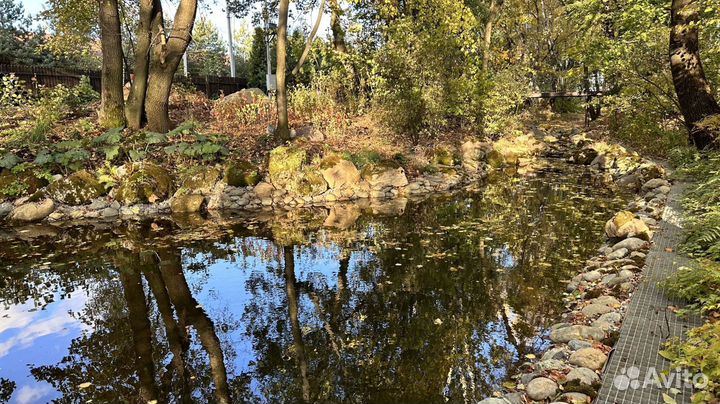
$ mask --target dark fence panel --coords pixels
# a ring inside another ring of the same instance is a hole
[[[101,75],[99,71],[86,71],[70,69],[41,67],[35,66],[0,64],[0,77],[14,72],[19,79],[23,80],[28,88],[36,93],[40,87],[53,87],[60,84],[69,87],[79,84],[81,77],[86,75],[90,80],[91,86],[99,93],[101,84]],[[176,76],[177,80],[192,83],[198,91],[204,92],[209,97],[218,97],[221,93],[226,95],[248,87],[245,79],[228,77],[200,76]]]
[[[86,76],[90,79],[90,83],[95,90],[99,92],[101,80],[100,72],[57,68],[53,68],[23,65],[16,65],[0,64],[0,77],[12,73],[25,83],[26,87],[36,93],[40,87],[53,87],[60,84],[69,87],[79,84],[81,77]]]

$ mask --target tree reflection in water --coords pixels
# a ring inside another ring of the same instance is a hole
[[[624,201],[571,183],[568,175],[532,180],[506,180],[486,186],[481,194],[462,194],[399,206],[342,206],[327,210],[283,212],[252,219],[182,219],[136,223],[125,229],[57,228],[51,242],[40,239],[8,241],[1,257],[13,266],[0,274],[4,288],[1,297],[6,309],[31,300],[43,309],[58,299],[76,299],[80,290],[88,296],[82,310],[72,313],[84,330],[73,337],[66,355],[56,362],[31,364],[32,378],[49,383],[57,392],[46,396],[58,403],[93,402],[227,403],[234,402],[472,402],[492,393],[526,354],[539,352],[544,343],[538,337],[562,310],[562,282],[595,247],[602,220]],[[55,264],[33,269],[27,249]],[[20,382],[22,372],[0,372],[3,382]],[[13,365],[0,357],[0,370]]]

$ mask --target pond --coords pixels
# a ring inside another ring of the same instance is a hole
[[[562,312],[565,283],[600,245],[603,222],[625,203],[625,198],[592,186],[581,168],[558,163],[532,177],[494,176],[476,189],[414,201],[396,200],[377,205],[359,203],[320,209],[265,212],[252,216],[180,217],[114,224],[100,223],[72,226],[37,225],[0,231],[0,400],[13,403],[148,402],[192,403],[211,402],[289,403],[308,402],[474,402],[493,393],[528,355],[541,353],[547,344],[541,337]]]

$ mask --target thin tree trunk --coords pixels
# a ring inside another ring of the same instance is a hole
[[[285,141],[290,139],[290,135],[288,117],[287,94],[286,76],[287,40],[287,24],[288,18],[289,0],[280,0],[279,7],[279,15],[277,37],[276,77],[277,83],[277,97],[276,95],[278,120],[276,136],[281,140]]]
[[[333,36],[333,46],[335,51],[342,53],[346,53],[347,51],[345,39],[345,32],[342,26],[341,21],[342,10],[339,5],[337,0],[330,0],[331,18],[331,29]]]
[[[487,71],[489,66],[492,35],[493,27],[495,16],[497,12],[497,0],[491,0],[489,8],[488,18],[485,25],[484,36],[484,47],[482,63],[482,67],[484,71]]]
[[[172,306],[165,284],[159,271],[159,264],[154,260],[153,265],[142,269],[149,287],[156,301],[158,309],[165,325],[165,332],[173,357],[171,362],[180,384],[178,391],[180,403],[187,404],[191,403],[191,393],[189,385],[188,374],[185,367],[185,359],[186,353],[189,347],[189,340],[185,328],[179,326],[175,319]]]
[[[671,29],[669,47],[669,57],[674,86],[685,122],[689,132],[690,140],[698,149],[717,148],[718,129],[714,130],[697,126],[702,120],[712,115],[720,114],[720,107],[713,96],[710,86],[705,76],[699,53],[698,30],[697,25],[699,18],[698,2],[693,0],[673,0],[671,8]]]
[[[117,0],[99,0],[99,23],[101,31],[102,64],[101,83],[101,104],[99,114],[99,122],[101,126],[109,128],[114,127],[123,127],[125,124],[123,108],[124,103],[123,90],[123,59],[120,18]]]
[[[312,47],[313,42],[316,34],[321,22],[324,10],[325,0],[321,0],[318,12],[318,16],[314,25],[309,35],[303,52],[297,64],[291,73],[294,77],[297,74],[304,63]]]
[[[308,376],[308,366],[299,318],[299,301],[296,289],[296,284],[294,258],[294,246],[283,246],[286,291],[288,302],[288,312],[290,320],[294,344],[296,360],[299,368],[302,385],[303,402],[306,403],[310,402],[310,386]]]
[[[139,19],[137,31],[137,46],[135,52],[135,67],[134,76],[125,108],[125,114],[128,127],[132,129],[139,129],[142,125],[147,85],[150,56],[151,41],[153,36],[153,27],[157,27],[162,25],[162,8],[159,0],[141,0],[140,4]]]
[[[152,28],[159,31],[158,39],[153,41],[151,49],[148,82],[145,101],[145,109],[148,121],[148,129],[155,132],[164,133],[170,130],[172,126],[169,116],[169,98],[175,72],[190,41],[197,8],[197,0],[182,0],[179,5],[174,20],[173,28],[170,36],[166,37],[162,25]]]

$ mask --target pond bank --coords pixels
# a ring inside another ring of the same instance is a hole
[[[259,168],[245,162],[231,162],[221,165],[192,166],[178,172],[149,162],[130,163],[93,172],[82,170],[66,176],[54,176],[49,183],[46,178],[33,178],[31,172],[18,174],[16,181],[26,181],[33,194],[20,198],[0,203],[0,219],[11,225],[30,222],[95,221],[136,220],[140,218],[175,213],[234,211],[257,211],[276,208],[330,207],[339,202],[367,199],[372,202],[440,193],[477,185],[491,172],[499,170],[513,174],[530,175],[543,166],[545,157],[566,159],[576,164],[589,165],[594,171],[592,182],[600,186],[616,187],[622,190],[637,190],[644,180],[661,176],[663,171],[651,162],[618,146],[591,140],[579,129],[547,131],[535,127],[526,134],[502,138],[494,143],[470,138],[456,149],[438,148],[430,157],[430,164],[415,176],[409,177],[400,163],[393,160],[365,162],[360,168],[341,152],[325,152],[322,158],[309,158],[305,149],[294,145],[278,147],[269,154],[267,167]]]

